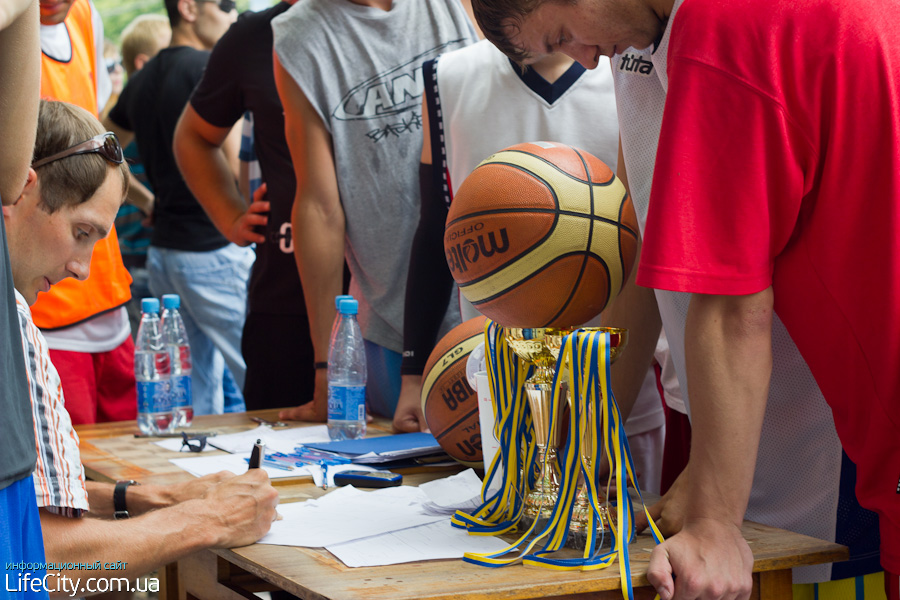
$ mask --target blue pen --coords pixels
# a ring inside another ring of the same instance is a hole
[[[322,490],[327,489],[327,484],[328,480],[327,469],[328,463],[326,460],[322,460],[320,464],[322,469],[323,479]]]

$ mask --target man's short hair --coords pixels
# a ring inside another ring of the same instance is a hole
[[[545,3],[554,0],[472,0],[473,12],[477,23],[485,37],[512,60],[520,64],[530,56],[521,48],[513,44],[509,39],[511,31],[516,31],[520,23],[535,10]]]
[[[166,9],[170,26],[173,29],[178,26],[181,21],[181,16],[178,8],[179,0],[164,0],[164,4]]]
[[[123,65],[129,76],[136,70],[135,59],[140,53],[152,58],[160,49],[160,39],[167,33],[171,34],[171,28],[166,17],[156,14],[145,14],[137,17],[128,24],[122,32],[121,41],[121,51]]]
[[[37,169],[41,190],[40,206],[50,215],[65,206],[74,206],[87,201],[94,195],[104,182],[111,166],[117,166],[123,178],[122,190],[123,198],[128,189],[129,171],[127,164],[114,165],[97,153],[88,153],[68,157],[41,166]],[[89,111],[62,101],[40,100],[37,132],[32,162],[54,155],[105,132],[100,123]]]

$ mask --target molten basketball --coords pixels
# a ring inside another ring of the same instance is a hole
[[[584,151],[558,143],[538,142],[514,145],[487,158],[461,184],[449,209],[444,238],[445,257],[462,294],[483,314],[507,327],[570,327],[582,324],[595,317],[620,290],[635,261],[638,227],[634,209],[625,188],[606,164]]]
[[[446,334],[438,343],[429,356],[423,374],[422,407],[427,425],[445,452],[463,464],[471,467],[482,468],[482,450],[477,397],[475,391],[469,386],[466,376],[466,365],[469,354],[483,340],[486,317],[476,317],[459,325]]]

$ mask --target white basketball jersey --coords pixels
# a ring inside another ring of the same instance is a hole
[[[842,451],[833,423],[832,414],[809,369],[780,320],[775,316],[772,335],[773,371],[749,506],[746,515],[747,519],[828,540],[835,539]],[[665,33],[656,49],[637,50],[630,48],[612,58],[623,153],[631,194],[642,233],[646,222],[653,174],[668,84],[666,59],[671,28],[682,0],[676,0]],[[689,415],[690,401],[685,373],[684,350],[685,324],[690,294],[656,290],[659,308]],[[794,583],[822,582],[830,579],[830,564],[794,569]]]

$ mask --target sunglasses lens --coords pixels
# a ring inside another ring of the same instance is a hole
[[[236,8],[236,4],[235,0],[220,0],[218,5],[220,9],[224,12],[228,13]]]
[[[114,134],[108,133],[105,137],[103,142],[102,153],[111,161],[120,164],[123,162],[123,152],[118,140]]]

